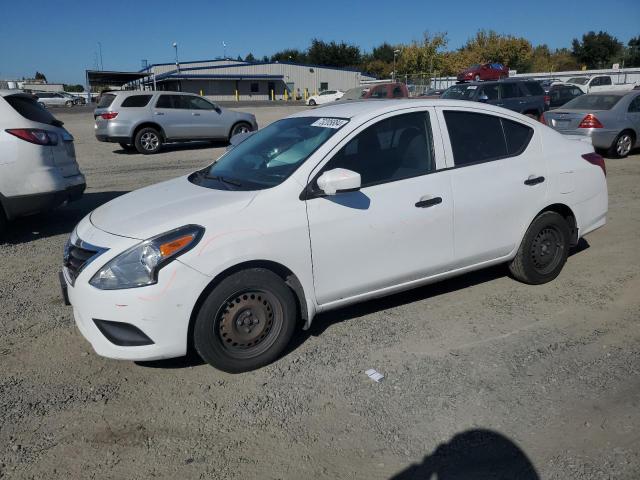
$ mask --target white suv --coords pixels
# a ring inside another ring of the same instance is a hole
[[[244,140],[211,165],[195,173],[129,193],[98,208],[77,225],[65,249],[64,284],[79,329],[99,354],[120,359],[145,360],[182,356],[192,342],[204,360],[223,370],[236,373],[265,365],[282,353],[298,325],[307,328],[318,312],[377,297],[499,263],[507,263],[514,277],[529,284],[549,282],[561,272],[570,248],[584,235],[605,224],[608,205],[604,161],[587,142],[568,139],[541,123],[517,113],[490,105],[448,100],[391,101],[340,103],[298,113],[273,123]]]
[[[38,104],[38,100],[34,96],[13,90],[0,90],[0,234],[4,230],[7,221],[17,217],[51,209],[65,202],[79,198],[85,190],[85,177],[80,171],[76,161],[73,137],[50,113]]]

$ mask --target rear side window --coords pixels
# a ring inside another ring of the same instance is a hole
[[[493,84],[491,85],[487,85],[482,87],[479,94],[479,97],[486,96],[488,100],[497,100],[498,98],[498,91],[499,85],[497,84]]]
[[[538,82],[532,81],[526,81],[528,82],[524,82],[525,87],[528,91],[530,95],[534,96],[545,95],[544,89],[542,87]]]
[[[151,99],[152,95],[133,95],[125,98],[120,107],[143,107],[147,105]]]
[[[501,86],[501,97],[505,99],[510,98],[515,98],[523,96],[517,83],[502,83]]]
[[[453,152],[455,165],[459,166],[501,159],[506,157],[519,155],[525,150],[533,134],[533,129],[522,124],[490,115],[459,111],[443,111]]]
[[[598,83],[602,86],[609,85],[613,84],[610,77],[600,77],[600,83]]]
[[[99,108],[105,108],[109,107],[115,98],[115,94],[103,94],[100,98],[100,100],[97,106]]]
[[[55,125],[56,120],[51,113],[39,105],[36,99],[29,98],[22,96],[14,95],[10,95],[4,97],[8,104],[23,117],[29,120],[51,125]]]

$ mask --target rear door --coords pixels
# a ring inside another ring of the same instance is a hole
[[[510,110],[521,112],[525,111],[526,105],[525,94],[521,89],[519,84],[515,82],[505,82],[499,84],[500,97],[500,101],[499,105]]]
[[[516,118],[502,117],[481,109],[438,108],[438,117],[443,128],[448,161],[453,160],[451,180],[454,200],[454,251],[456,267],[464,267],[504,257],[518,247],[522,235],[532,218],[545,205],[547,168],[541,154],[541,147],[532,127],[520,122]]]
[[[634,127],[636,135],[640,136],[640,93],[638,93],[635,98],[629,105],[627,112],[627,116]],[[640,145],[640,138],[636,138],[636,145]]]

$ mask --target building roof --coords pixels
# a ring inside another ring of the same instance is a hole
[[[273,79],[280,80],[284,79],[284,75],[253,74],[184,74],[172,73],[170,74],[164,74],[156,77],[156,82],[160,82],[179,79],[203,79],[214,80],[218,79],[223,80],[258,80]]]
[[[148,76],[148,73],[115,71],[106,71],[86,70],[87,78],[89,85],[113,85],[120,86]]]

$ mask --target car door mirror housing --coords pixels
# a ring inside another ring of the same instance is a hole
[[[327,195],[334,195],[338,193],[360,190],[361,185],[361,177],[359,173],[343,168],[336,168],[325,172],[317,179],[317,186]]]

